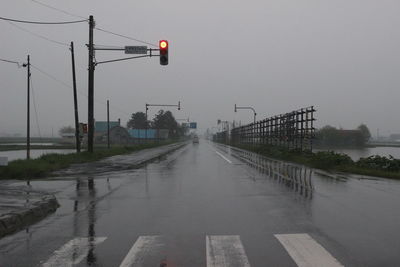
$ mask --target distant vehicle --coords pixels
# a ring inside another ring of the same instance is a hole
[[[199,143],[199,139],[197,135],[195,135],[192,140],[193,143]]]

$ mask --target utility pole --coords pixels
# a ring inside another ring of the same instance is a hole
[[[78,110],[77,93],[76,78],[75,65],[74,48],[74,44],[75,43],[71,42],[70,50],[71,52],[72,66],[73,86],[74,105],[75,125],[76,148],[77,153],[79,153],[81,149],[80,143],[79,124]]]
[[[27,129],[26,148],[26,159],[30,159],[30,80],[31,76],[30,65],[31,67],[30,61],[30,57],[28,54],[27,59],[27,63],[22,65],[24,66],[22,67],[27,67]]]
[[[94,52],[93,33],[95,25],[94,19],[92,15],[89,18],[89,39],[88,50],[89,54],[88,71],[88,151],[93,154],[94,134],[94,72],[95,68],[94,57]]]
[[[107,146],[109,150],[110,147],[110,125],[109,110],[109,100],[107,100]]]
[[[145,143],[147,143],[147,139],[148,123],[148,105],[146,102],[145,107],[145,120],[146,118],[145,127]],[[140,130],[139,132],[139,139],[140,137]]]

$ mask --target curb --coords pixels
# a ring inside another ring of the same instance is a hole
[[[12,212],[0,215],[0,238],[15,232],[22,229],[27,226],[37,222],[44,218],[48,215],[56,211],[59,205],[54,195],[46,195],[39,201],[33,203],[29,205],[26,209],[16,212]]]

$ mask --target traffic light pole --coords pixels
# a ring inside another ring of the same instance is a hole
[[[79,125],[78,109],[77,94],[76,78],[75,65],[74,47],[74,43],[72,41],[71,43],[71,47],[70,47],[72,63],[72,67],[73,85],[74,107],[75,125],[76,148],[78,154],[80,152],[81,148],[80,140]]]
[[[163,49],[167,52],[162,55],[153,55],[151,51],[160,51],[160,49],[147,49],[146,46],[143,53],[141,49],[140,52],[135,51],[133,54],[146,54],[141,56],[136,56],[105,61],[99,62],[95,62],[94,57],[95,50],[112,50],[119,51],[123,50],[127,53],[126,47],[124,48],[94,48],[93,32],[95,27],[95,22],[92,14],[89,18],[89,38],[88,51],[89,55],[88,70],[88,152],[92,153],[94,144],[94,80],[94,73],[96,65],[102,64],[121,61],[140,58],[158,56],[164,59],[163,64],[159,63],[162,65],[168,65],[168,45],[167,41],[160,41],[160,46],[162,42],[162,44],[167,44]],[[149,55],[145,53],[150,52]]]

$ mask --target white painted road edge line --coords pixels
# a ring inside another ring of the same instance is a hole
[[[231,266],[240,267],[251,267],[239,236],[206,236],[206,249],[207,263],[207,267],[233,267]]]
[[[307,234],[277,234],[275,236],[285,248],[291,257],[296,263],[300,267],[342,267],[344,266],[310,236]]]
[[[220,153],[216,151],[214,152],[219,155],[221,157],[226,161],[231,164],[232,164],[232,161],[230,160]]]
[[[87,255],[91,246],[99,244],[103,242],[108,238],[102,237],[92,238],[86,237],[84,238],[75,238],[71,240],[59,249],[55,251],[51,257],[41,266],[44,267],[70,267],[81,262]]]
[[[134,244],[120,265],[120,267],[139,267],[144,266],[144,262],[146,258],[146,256],[149,256],[152,250],[155,251],[156,249],[155,248],[163,245],[162,241],[160,236],[140,236]]]

